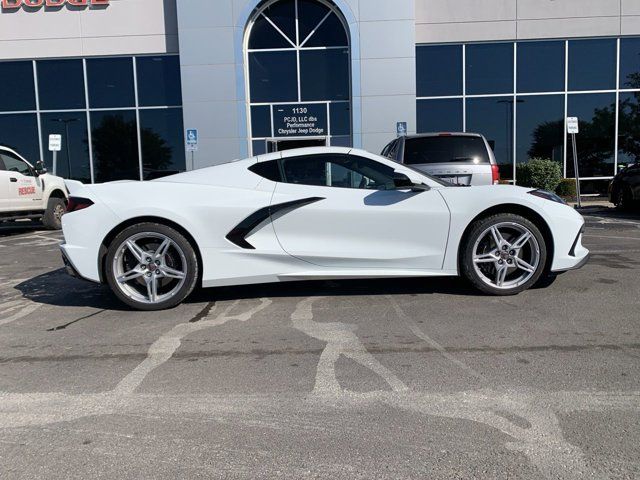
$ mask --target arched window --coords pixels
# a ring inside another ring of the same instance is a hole
[[[336,6],[326,0],[273,0],[265,3],[254,13],[246,31],[245,41],[246,81],[251,154],[258,154],[279,149],[323,144],[351,146],[351,85],[349,40],[345,22]]]

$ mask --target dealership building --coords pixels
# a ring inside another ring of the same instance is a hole
[[[0,0],[0,144],[10,145],[31,161],[43,159],[50,168],[49,134],[61,134],[63,139],[57,162],[57,174],[87,182],[152,178],[170,172],[207,166],[265,152],[312,145],[354,146],[377,153],[399,134],[448,131],[478,132],[485,135],[494,149],[503,179],[516,180],[517,165],[539,156],[560,162],[566,177],[574,176],[571,143],[565,133],[565,117],[577,116],[581,123],[576,145],[584,191],[602,191],[619,166],[634,161],[640,153],[640,0],[7,0]]]

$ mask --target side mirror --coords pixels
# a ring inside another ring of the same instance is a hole
[[[429,190],[429,186],[421,184],[416,184],[406,175],[400,172],[394,172],[393,181],[394,179],[394,185],[396,190],[405,190],[409,189],[414,192],[421,192]]]
[[[394,185],[396,189],[407,189],[412,187],[413,183],[408,176],[402,173],[398,172],[394,172],[393,181],[394,181]]]
[[[41,175],[47,173],[47,169],[44,164],[41,160],[40,160],[35,163],[34,168],[37,175]]]

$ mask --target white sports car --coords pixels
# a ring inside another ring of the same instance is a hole
[[[145,311],[172,307],[183,301],[198,284],[204,287],[314,279],[450,276],[463,275],[481,291],[499,296],[519,293],[550,274],[581,267],[588,259],[589,252],[581,244],[584,219],[553,193],[511,186],[457,187],[382,157],[360,150],[330,147],[293,150],[255,157],[146,182],[132,181],[74,187],[63,223],[65,242],[61,248],[69,272],[84,279],[109,284],[115,295],[128,305]]]

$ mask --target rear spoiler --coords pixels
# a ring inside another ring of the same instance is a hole
[[[78,191],[85,187],[85,186],[82,182],[74,180],[69,180],[65,179],[64,182],[69,194],[73,194]]]

